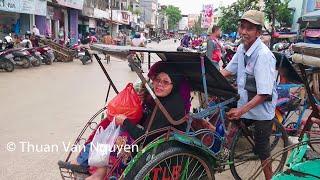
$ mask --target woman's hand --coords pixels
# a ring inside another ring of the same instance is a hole
[[[144,92],[139,92],[137,93],[142,103],[144,102],[145,98],[145,92],[143,91]]]
[[[122,114],[118,114],[120,115],[115,116],[115,121],[116,125],[120,126],[123,125],[124,120],[128,118],[124,115]]]

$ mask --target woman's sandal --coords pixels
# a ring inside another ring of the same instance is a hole
[[[58,161],[58,166],[61,168],[70,169],[68,170],[74,171],[79,173],[88,174],[89,174],[88,168],[86,167],[80,166],[82,165],[72,164],[70,162],[60,161],[62,160]]]

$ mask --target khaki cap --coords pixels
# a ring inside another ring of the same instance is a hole
[[[246,11],[243,15],[240,20],[246,20],[254,24],[259,25],[263,27],[264,25],[264,13],[260,11],[256,10],[248,10],[250,11]]]

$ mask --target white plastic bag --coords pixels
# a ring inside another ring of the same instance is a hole
[[[114,145],[115,141],[118,136],[120,132],[120,125],[118,128],[115,123],[115,119],[113,119],[113,120],[108,126],[105,130],[100,126],[99,126],[91,143],[90,151],[89,152],[89,156],[88,160],[89,166],[99,167],[103,167],[108,165],[109,161],[109,158],[111,151],[115,151]]]

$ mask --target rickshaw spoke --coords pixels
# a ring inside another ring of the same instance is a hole
[[[147,175],[144,179],[145,180],[151,180],[150,175],[150,173],[148,174]]]
[[[198,170],[201,166],[201,163],[200,166],[198,166],[195,172],[191,174],[191,177],[193,177],[193,174],[198,171]],[[199,162],[198,160],[197,163]]]
[[[200,180],[202,176],[203,177],[204,176],[203,173],[205,170],[204,168],[200,175],[198,179]]]
[[[188,174],[189,164],[190,164],[189,161],[190,157],[188,157],[188,158],[185,164],[186,164],[186,167],[183,168],[184,170],[182,174],[182,178],[185,179],[186,179],[186,175]],[[184,156],[183,155],[183,157],[184,157]]]
[[[194,173],[194,171],[199,161],[197,161],[197,162],[193,168],[188,179],[191,178]]]
[[[172,174],[170,166],[171,164],[171,157],[170,160],[170,164],[168,167],[167,160],[165,162],[169,171],[169,172],[172,178],[173,176],[173,174]]]

